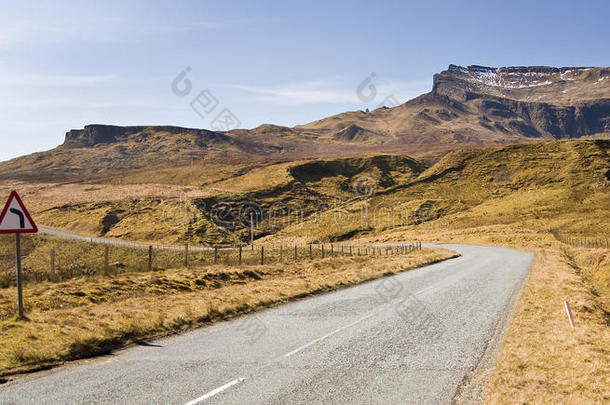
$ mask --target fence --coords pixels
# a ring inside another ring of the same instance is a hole
[[[594,237],[590,237],[574,234],[569,234],[561,233],[555,230],[550,231],[556,239],[561,242],[567,244],[574,246],[580,247],[593,248],[603,248],[607,249],[610,248],[610,243],[608,238]]]
[[[28,235],[22,239],[23,282],[62,281],[77,277],[101,275],[111,276],[127,272],[164,270],[170,268],[186,268],[207,265],[244,266],[288,263],[342,256],[385,256],[405,254],[421,249],[421,242],[405,244],[384,245],[313,244],[305,245],[273,245],[222,247],[183,246],[139,245],[128,246],[119,244],[69,240]],[[14,267],[14,253],[10,248],[10,241],[4,237],[0,242],[0,287],[7,287],[15,284]]]

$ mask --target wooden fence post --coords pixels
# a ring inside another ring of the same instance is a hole
[[[187,268],[188,268],[188,242],[185,246],[184,259],[184,267]]]
[[[240,244],[239,249],[239,260],[238,260],[240,267],[242,264],[242,247]]]
[[[283,259],[283,245],[280,245],[280,257],[279,259],[281,263]]]
[[[333,257],[334,255],[334,246],[335,245],[331,244],[331,249],[330,256]]]
[[[313,259],[312,252],[312,245],[310,242],[309,249],[309,257],[311,261]]]
[[[153,249],[152,245],[149,245],[148,252],[148,271],[152,271],[152,263]]]
[[[297,260],[297,245],[295,245],[294,248],[294,259],[296,263]]]
[[[264,246],[261,246],[261,265],[264,265]]]
[[[52,282],[55,278],[55,252],[56,251],[52,250],[50,252],[50,274],[49,272],[50,279]]]
[[[321,257],[323,260],[325,256],[324,249],[324,244],[321,244]]]
[[[104,248],[104,274],[106,275],[108,274],[109,264],[109,249],[108,245],[105,245]]]

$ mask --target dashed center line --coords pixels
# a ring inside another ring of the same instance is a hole
[[[315,344],[334,335],[339,332],[351,327],[371,317],[375,314],[370,314],[338,329],[325,335],[318,338],[306,344],[301,346],[294,350],[285,354],[282,358],[287,358]]]
[[[224,385],[209,392],[204,395],[189,402],[184,405],[196,405],[222,392],[228,389],[237,384],[241,383],[247,379],[243,377],[234,380]]]

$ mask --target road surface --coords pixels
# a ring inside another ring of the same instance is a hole
[[[172,250],[184,250],[184,245],[180,246],[176,245],[165,245],[142,242],[125,241],[123,240],[109,238],[88,236],[77,234],[43,226],[38,226],[39,232],[46,235],[55,236],[68,239],[87,242],[127,247],[142,248],[148,248],[150,245],[157,249]],[[189,250],[194,251],[206,251],[213,250],[213,248],[196,246],[189,246]]]
[[[465,245],[440,245],[463,254],[459,258],[326,294],[308,298],[141,346],[132,347],[108,356],[76,363],[18,378],[0,386],[0,403],[65,404],[77,403],[198,404],[438,404],[450,403],[473,369],[479,372],[492,347],[496,347],[513,304],[528,273],[532,258],[530,254],[508,249]]]

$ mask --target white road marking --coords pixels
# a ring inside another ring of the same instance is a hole
[[[246,380],[246,378],[239,378],[228,383],[207,393],[206,394],[187,403],[184,405],[195,405],[200,403],[230,388],[235,385],[240,383]]]
[[[370,314],[351,323],[336,330],[318,338],[284,355],[283,358],[287,358],[313,345],[317,343],[334,335],[335,334],[353,326],[371,317],[375,314]]]

